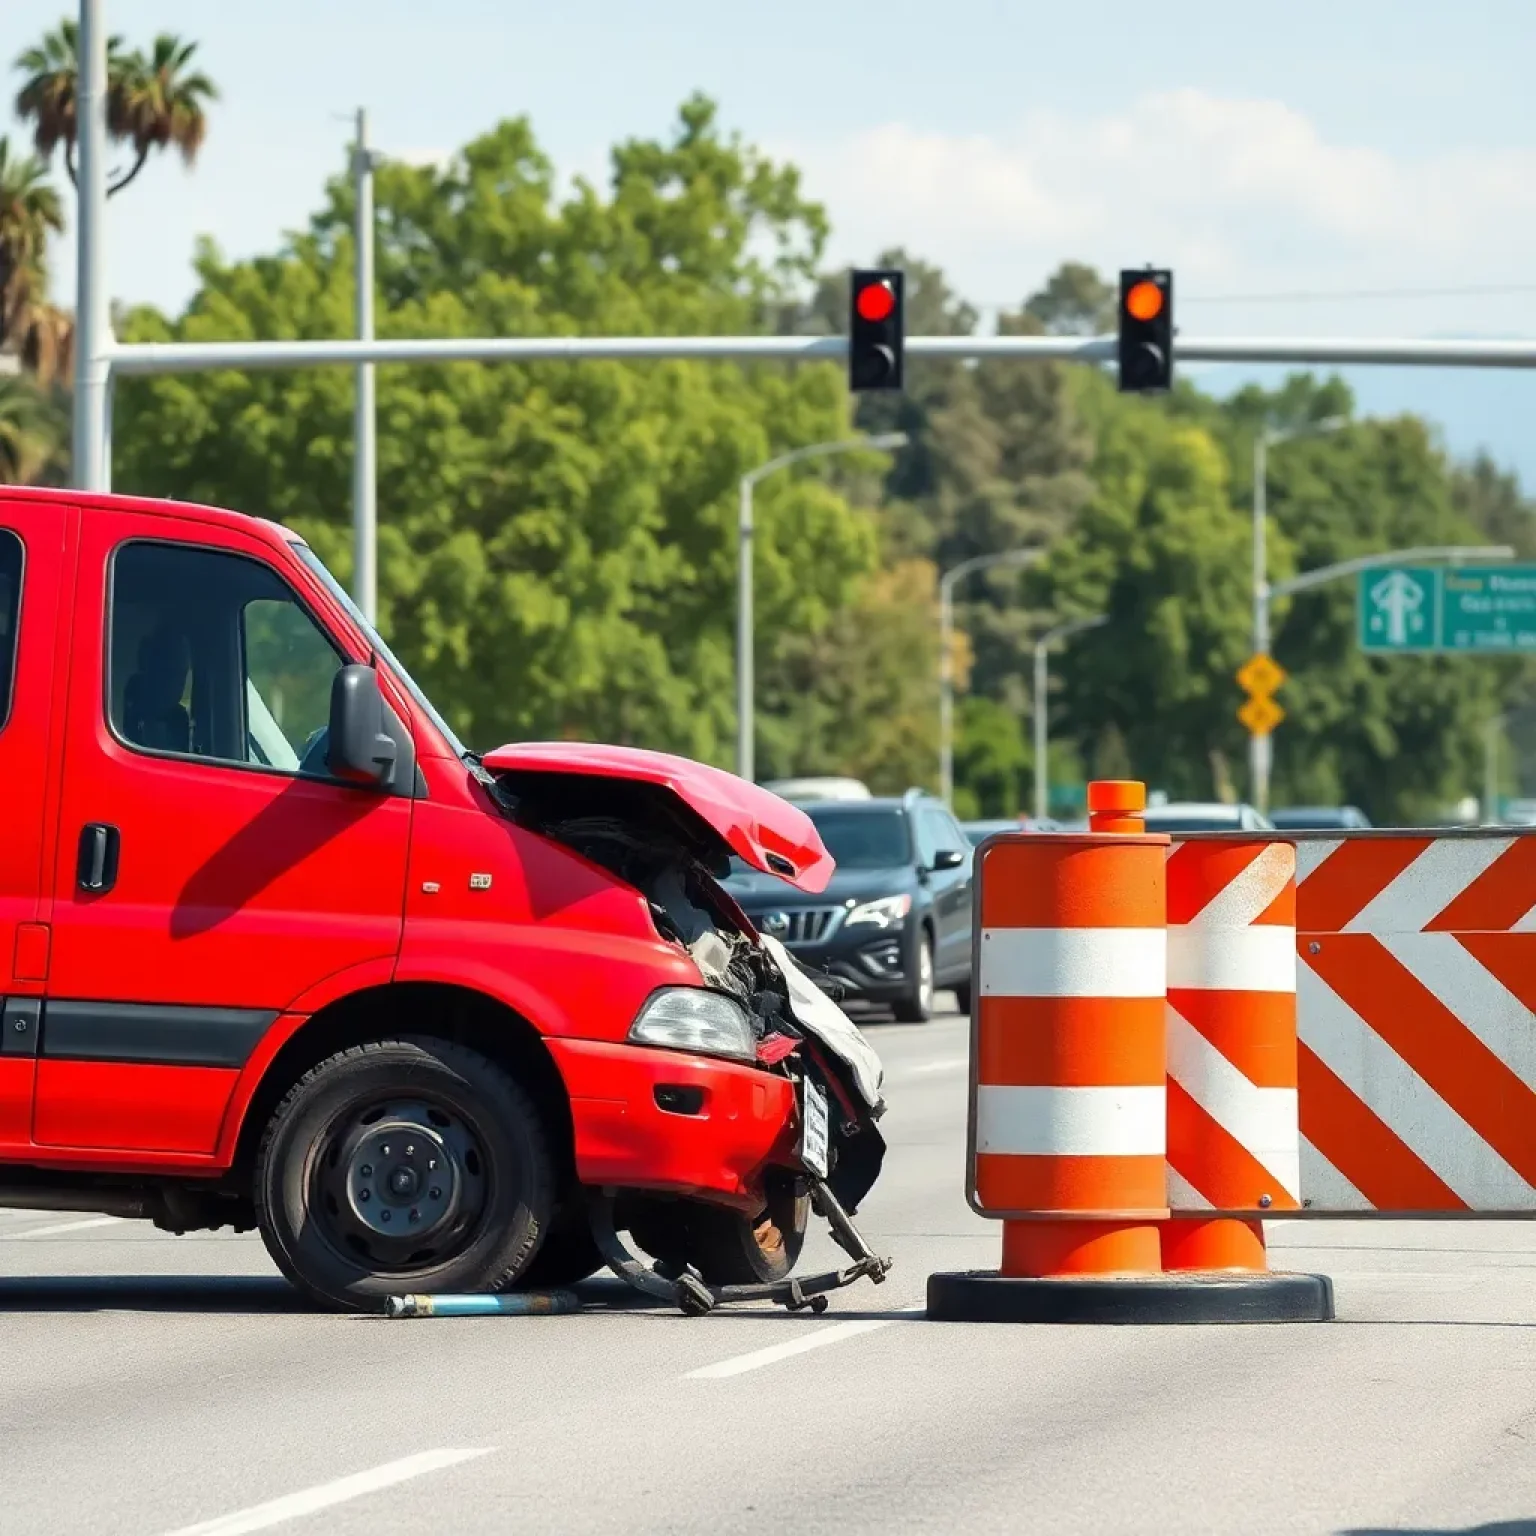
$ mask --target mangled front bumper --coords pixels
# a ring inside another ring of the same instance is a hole
[[[570,1093],[577,1175],[582,1184],[640,1189],[713,1200],[754,1214],[763,1207],[763,1176],[769,1167],[792,1160],[797,1119],[795,1085],[790,1079],[747,1064],[652,1047],[566,1039],[546,1042]]]

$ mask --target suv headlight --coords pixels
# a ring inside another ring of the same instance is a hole
[[[900,923],[910,912],[913,900],[908,893],[859,904],[850,911],[844,921],[844,927],[860,924],[869,924],[884,928]]]
[[[718,992],[692,986],[661,990],[648,1001],[630,1029],[628,1039],[633,1043],[751,1061],[756,1060],[756,1041],[748,1015],[734,1000]]]

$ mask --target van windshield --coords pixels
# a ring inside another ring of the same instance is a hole
[[[345,609],[372,646],[438,730],[452,750],[462,758],[467,750],[412,677],[363,615],[351,597],[319,558],[306,544],[295,540],[290,545],[296,555]]]

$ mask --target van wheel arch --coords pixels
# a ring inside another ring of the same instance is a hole
[[[576,1194],[574,1130],[565,1083],[538,1030],[526,1018],[497,999],[469,988],[446,984],[409,982],[366,988],[337,1000],[316,1013],[286,1041],[268,1065],[244,1112],[232,1168],[243,1189],[248,1188],[265,1127],[289,1090],[313,1067],[345,1048],[404,1034],[433,1036],[474,1049],[500,1066],[528,1092],[542,1120],[554,1164],[558,1202],[563,1205]]]

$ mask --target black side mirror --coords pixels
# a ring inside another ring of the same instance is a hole
[[[327,749],[327,764],[331,773],[344,781],[388,787],[393,783],[397,753],[396,740],[386,731],[386,708],[375,669],[356,663],[343,666],[333,679]]]
[[[956,869],[962,867],[965,862],[965,855],[962,851],[954,849],[943,849],[936,852],[934,857],[933,868],[936,872]]]

